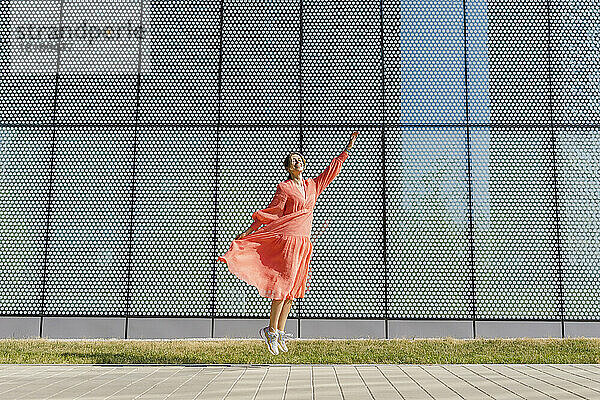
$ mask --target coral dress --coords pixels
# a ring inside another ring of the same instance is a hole
[[[333,159],[327,168],[317,178],[303,179],[304,195],[297,184],[289,179],[278,184],[273,198],[267,208],[254,212],[251,217],[256,221],[250,226],[255,231],[238,240],[233,240],[228,251],[222,256],[218,257],[219,261],[227,263],[229,271],[245,282],[257,288],[260,296],[280,300],[284,299],[303,298],[307,290],[309,266],[313,250],[313,245],[310,240],[314,208],[316,200],[323,191],[341,171],[342,164],[350,155],[344,150],[340,155]]]

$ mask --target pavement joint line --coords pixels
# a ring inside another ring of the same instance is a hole
[[[8,375],[2,376],[0,376],[0,379],[3,379],[12,375],[15,375],[19,373],[18,369],[17,371],[13,372]],[[38,374],[47,371],[48,368],[44,369],[43,369],[32,374]],[[29,365],[27,364],[3,364],[9,366],[14,365],[18,365],[22,366]],[[37,365],[40,366],[50,366],[53,364],[43,364],[41,365]],[[5,368],[3,369],[9,369],[7,368],[9,367]],[[1,391],[0,394],[2,393]]]
[[[403,400],[405,400],[404,396],[402,395],[398,389],[383,372],[380,368],[379,365],[375,365],[375,366],[380,373],[388,382],[396,392],[401,398]],[[311,383],[312,385],[312,381],[311,379]],[[312,369],[311,370],[312,372]],[[312,379],[312,376],[311,377]]]
[[[445,387],[453,392],[458,396],[461,398],[463,398],[459,393],[447,384],[441,380],[441,379],[434,375],[423,366],[421,364],[420,368],[428,374],[435,379]]]
[[[90,377],[89,379],[85,380],[74,385],[68,387],[60,391],[45,399],[50,399],[60,393],[73,388],[90,381],[93,379],[101,377],[117,369],[117,367],[114,368],[109,370],[108,370],[101,374],[97,376]],[[86,371],[84,372],[89,372],[90,370]]]
[[[540,381],[557,388],[567,392],[573,395],[583,399],[587,399],[585,397],[563,387],[557,385],[542,378],[533,376],[525,372],[508,366],[508,368],[512,369],[531,378],[532,379]],[[521,364],[520,366],[531,368],[526,364]]]
[[[194,400],[201,394],[202,394],[207,387],[225,371],[225,368],[223,368],[220,372],[213,377],[202,389],[194,398]]]
[[[504,374],[496,369],[491,368],[489,365],[505,365],[503,364],[490,364],[488,365],[484,364],[483,366],[494,373],[498,374],[508,379],[512,382],[514,382],[523,386],[527,387],[540,393],[543,395],[547,395],[536,388],[525,383],[521,381],[516,380]],[[518,394],[507,388],[506,389],[520,397],[524,398]],[[469,369],[471,372],[476,373],[476,372]],[[500,386],[497,382],[493,382]],[[467,369],[469,368],[464,367]]]
[[[37,389],[34,391],[27,393],[27,395],[38,392],[40,390],[48,388],[66,380],[75,378],[80,376],[88,372],[90,370],[84,370],[78,374],[74,377],[66,377],[57,381],[55,381],[47,385]],[[61,371],[63,372],[67,372],[71,371],[75,369],[75,367],[69,370],[65,371]]]
[[[357,365],[353,365],[354,368],[358,374],[360,378],[370,395],[372,399],[375,399],[371,390],[363,377],[360,372]]]
[[[155,373],[159,371],[158,367],[156,370],[149,374],[147,374],[136,380],[123,387],[116,392],[113,393],[107,397],[105,398],[108,399],[114,396],[118,393],[131,386],[136,383],[141,381],[147,378]]]
[[[30,384],[31,383],[27,382],[23,384],[22,384],[7,390],[0,392],[0,395],[4,395],[4,394],[9,392],[26,385]],[[60,371],[55,374],[50,376],[51,377],[53,377],[72,370],[76,368],[74,367],[66,371]],[[44,371],[40,371],[38,372],[42,372]]]
[[[247,368],[242,371],[242,372],[236,379],[229,388],[223,397],[223,399],[227,398],[227,397],[231,392],[237,383],[245,374],[248,370]]]
[[[470,382],[467,380],[456,374],[444,365],[441,365],[440,367],[445,370],[449,373],[453,375],[464,383],[469,385],[475,389],[478,390],[486,396],[489,397],[494,400],[494,398],[486,393],[481,389],[474,385]]]
[[[284,400],[287,396],[287,390],[289,382],[289,380],[291,375],[292,367],[290,366],[287,371],[286,382],[285,380],[284,391]]]
[[[486,380],[506,390],[511,393],[512,393],[521,398],[525,399],[524,397],[513,391],[507,387],[504,386],[499,383],[492,380],[485,376],[478,373],[477,372],[465,367],[463,367],[463,368],[468,370]],[[512,379],[491,368],[487,365],[483,363],[483,366],[493,373],[499,375],[508,379]],[[494,364],[489,364],[492,365]]]
[[[74,400],[81,398],[81,397],[86,395],[94,390],[96,390],[101,387],[105,386],[105,385],[114,381],[118,379],[122,379],[123,377],[128,375],[136,371],[137,371],[138,368],[135,368],[125,374],[121,376],[118,376],[111,380],[104,383],[99,386],[98,386],[93,389],[89,390],[89,391],[84,393],[73,399]]]
[[[264,373],[258,386],[256,389],[252,398],[252,400],[255,400],[258,393],[259,392],[263,382],[265,378],[268,373],[269,369],[267,368],[266,368]]]
[[[586,397],[572,391],[564,387],[558,386],[551,382],[541,378],[540,376],[536,376],[527,374],[529,376],[534,379],[537,379],[551,385],[561,389],[581,398],[586,399]],[[552,379],[557,377],[545,371],[541,371],[528,365],[524,365],[524,367],[532,369],[542,376],[549,375]],[[600,391],[592,389],[588,387],[572,381],[568,379],[564,378],[565,379],[558,378],[563,381],[570,383],[576,386],[581,386],[584,388],[600,393]]]
[[[549,372],[535,368],[530,365],[527,365],[527,367],[531,368],[540,373],[549,375],[554,378],[557,379],[571,383],[575,385],[584,387],[584,388],[600,394],[600,390],[596,389],[593,388],[578,382],[573,381],[567,378],[563,378],[559,376],[554,375]],[[577,376],[579,376],[575,374],[571,375]]]
[[[315,392],[314,375],[314,368],[311,367],[309,370],[310,370],[310,376],[311,394],[311,400],[314,400],[315,396]]]
[[[204,368],[202,368],[195,373],[197,374],[195,374],[189,378],[175,389],[165,397],[165,400],[166,400],[170,397],[178,390],[194,378],[200,373],[206,369]]]
[[[428,391],[421,385],[410,375],[409,376],[408,372],[402,369],[402,366],[399,366],[399,369],[409,378],[424,392],[432,399],[436,400],[435,399],[432,394]],[[414,365],[417,366],[419,365]]]
[[[575,365],[569,364],[564,364],[567,366],[575,368],[579,370],[580,370],[587,372],[591,372],[581,367],[579,367]],[[568,371],[566,371],[555,366],[551,365],[553,367],[562,371],[566,372],[567,373],[571,373]],[[593,382],[600,383],[600,381],[597,381],[593,379],[589,378],[586,378],[592,380]]]
[[[150,387],[145,391],[140,394],[134,398],[134,400],[138,398],[151,390],[167,380],[181,371],[184,370],[184,367],[181,367],[170,375],[162,380],[162,381],[156,383]],[[157,370],[156,373],[158,370],[157,368]]]
[[[524,382],[523,380],[519,380],[515,377],[511,377],[507,375],[506,375],[508,378],[523,385],[527,386],[543,395],[550,397],[556,400],[558,400],[557,398],[549,394],[542,391],[542,390]],[[512,371],[518,372],[520,371],[515,370],[512,368],[508,367],[508,365],[505,365],[505,367]],[[540,382],[544,382],[538,379],[533,379],[533,381]],[[525,374],[524,374],[524,375],[528,376]]]
[[[345,398],[342,387],[340,383],[339,378],[337,371],[334,364],[333,369],[334,373],[338,387],[340,394],[342,398],[342,399],[346,399]]]

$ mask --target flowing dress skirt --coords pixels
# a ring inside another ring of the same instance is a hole
[[[301,235],[292,235],[290,231],[295,233],[299,231],[306,232],[306,228],[296,229],[312,221],[312,212],[302,212],[288,215],[275,222],[271,223],[239,240],[233,240],[227,253],[217,259],[227,264],[229,271],[247,283],[257,288],[260,296],[277,300],[286,299],[303,298],[308,289],[309,273],[309,267],[313,251],[313,246],[309,236]]]

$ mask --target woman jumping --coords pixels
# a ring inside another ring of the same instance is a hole
[[[302,174],[306,166],[306,158],[298,152],[290,152],[285,159],[284,165],[289,174],[288,179],[278,184],[273,198],[267,208],[253,212],[252,217],[255,222],[244,232],[238,235],[232,242],[228,251],[217,259],[226,263],[230,272],[249,284],[257,288],[260,296],[272,299],[269,326],[261,329],[258,334],[264,339],[270,352],[275,355],[279,354],[279,347],[283,352],[288,351],[285,340],[290,336],[283,331],[294,298],[303,298],[308,288],[309,265],[313,250],[313,245],[310,240],[314,207],[318,197],[340,172],[343,163],[347,158],[359,132],[354,131],[344,151],[332,160],[327,168],[315,178],[303,179]]]

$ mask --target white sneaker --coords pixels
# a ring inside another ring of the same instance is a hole
[[[277,344],[278,335],[277,333],[271,332],[269,326],[266,327],[259,330],[260,337],[264,339],[270,352],[274,355],[278,355],[279,354],[278,343]]]
[[[287,352],[288,350],[286,343],[286,340],[294,336],[291,334],[286,333],[283,331],[278,329],[277,332],[278,336],[277,341],[278,346],[283,352]]]

